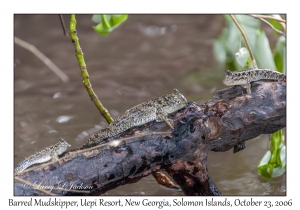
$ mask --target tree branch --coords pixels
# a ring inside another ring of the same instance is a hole
[[[183,109],[168,117],[174,121],[174,131],[170,129],[164,122],[152,122],[129,130],[116,137],[110,138],[108,142],[95,148],[90,148],[84,151],[78,150],[66,153],[58,162],[50,163],[45,166],[41,165],[31,170],[17,176],[31,183],[40,183],[47,186],[54,186],[56,189],[50,192],[61,195],[78,195],[78,193],[56,190],[59,188],[78,190],[90,190],[90,193],[79,193],[82,195],[99,195],[118,186],[135,182],[152,173],[161,169],[165,169],[177,183],[186,195],[221,195],[211,179],[207,170],[207,155],[209,151],[225,151],[245,141],[256,137],[261,134],[270,134],[286,126],[286,82],[258,81],[252,83],[252,94],[247,94],[245,89],[241,85],[217,91],[207,103],[199,105],[195,103],[190,103]],[[41,191],[29,186],[25,187],[15,180],[15,195],[44,195]]]

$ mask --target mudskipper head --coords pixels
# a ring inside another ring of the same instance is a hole
[[[168,99],[167,106],[165,106],[166,111],[169,113],[171,113],[180,109],[186,106],[187,102],[186,98],[176,89],[173,89],[172,93],[167,97]]]
[[[186,98],[176,89],[173,89],[172,94],[173,95],[175,100],[179,102],[178,103],[184,104],[184,107],[187,103],[187,102]]]
[[[228,86],[230,86],[232,82],[233,78],[233,74],[230,70],[226,70],[225,73],[225,78],[223,79],[223,83]]]
[[[64,152],[67,148],[71,146],[71,145],[64,140],[65,139],[60,138],[58,144],[57,148],[60,152],[60,153]]]
[[[225,73],[225,77],[223,81],[224,84],[228,86],[241,85],[243,85],[247,83],[247,75],[245,71],[231,72],[230,70],[226,70]]]

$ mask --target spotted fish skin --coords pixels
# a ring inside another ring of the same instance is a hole
[[[80,149],[83,149],[95,146],[104,142],[105,139],[115,136],[131,128],[145,124],[152,121],[156,121],[158,122],[165,121],[173,129],[169,119],[167,119],[167,115],[176,111],[186,106],[187,102],[186,98],[176,89],[174,89],[171,94],[167,94],[163,96],[157,98],[137,105],[133,107],[128,110],[123,114],[116,118],[114,122],[109,125],[108,127],[103,129],[99,132],[91,137]]]
[[[23,171],[29,167],[36,164],[43,163],[47,162],[51,160],[55,160],[58,159],[58,155],[60,155],[67,150],[67,148],[71,146],[71,145],[67,143],[64,139],[60,138],[58,142],[57,143],[46,148],[40,151],[39,151],[32,155],[24,159],[23,161],[18,164],[14,171],[16,173],[22,172]]]
[[[241,85],[246,86],[248,94],[251,94],[250,83],[251,82],[265,79],[268,80],[282,81],[286,81],[286,75],[276,71],[274,71],[270,69],[265,69],[253,68],[255,69],[250,69],[239,71],[233,72],[229,70],[225,71],[225,77],[223,81],[224,84],[228,86]]]

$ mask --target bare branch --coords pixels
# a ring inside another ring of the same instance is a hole
[[[253,16],[252,17],[260,19],[261,18],[267,19],[271,19],[279,22],[286,23],[286,20],[278,18],[272,16],[264,15],[255,15],[249,14],[249,16]]]
[[[236,20],[233,15],[230,14],[230,16],[234,22],[236,24],[242,35],[243,36],[247,46],[250,53],[250,55],[253,65],[254,68],[257,68],[256,60],[255,59],[250,46],[248,42],[247,38],[244,32]]]
[[[68,36],[68,32],[67,34],[66,30],[63,17],[60,13],[59,16],[62,28],[65,36]]]
[[[286,36],[287,35],[283,32],[273,27],[273,25],[268,22],[268,21],[263,18],[255,17],[255,18],[260,20],[264,22],[270,26],[273,30],[282,35]],[[253,17],[255,16],[252,15],[248,15]]]

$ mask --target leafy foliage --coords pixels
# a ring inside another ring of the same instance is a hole
[[[264,31],[262,31],[260,21],[252,17],[245,15],[234,15],[237,21],[242,28],[245,33],[259,68],[268,68],[273,70],[277,70],[281,72],[285,72],[285,49],[286,51],[285,37],[283,36],[279,37],[278,42],[275,49],[272,51],[270,48],[269,42]],[[252,63],[250,62],[242,62],[236,58],[236,54],[240,54],[242,49],[247,47],[240,32],[235,24],[229,16],[230,15],[225,15],[226,27],[222,31],[219,37],[215,41],[214,39],[213,48],[214,54],[217,61],[221,67],[229,69],[233,71],[242,69],[253,68]],[[280,29],[281,25],[277,22],[275,23],[270,21],[273,26]],[[250,59],[250,55],[248,54],[248,59]],[[247,60],[244,57],[243,61]]]
[[[278,40],[276,46],[273,56],[276,67],[278,72],[285,73],[286,71],[285,67],[286,65],[286,40],[284,36],[280,36]]]
[[[285,172],[286,168],[286,157],[285,152],[286,154],[286,148],[284,144],[283,144],[281,140],[282,136],[282,130],[279,130],[271,135],[271,139],[272,149],[267,151],[266,153],[259,163],[258,168],[258,172],[263,178],[268,179],[274,178],[280,176]]]
[[[98,15],[93,15],[92,20],[94,22],[99,24],[93,28],[97,33],[103,36],[105,36],[111,33],[111,32],[125,21],[127,20],[128,15],[123,14],[121,15],[114,15],[96,14]]]
[[[262,68],[266,68],[271,69],[276,71],[277,70],[276,67],[275,62],[273,59],[272,51],[271,51],[268,39],[263,31],[259,31],[261,32],[257,34],[256,39],[256,43],[255,47],[253,51],[254,52],[254,56],[256,60],[258,67]]]
[[[250,52],[246,49],[248,48],[241,47],[243,48],[240,48],[238,52],[235,54],[236,60],[240,65],[241,66],[249,66],[250,61],[251,61],[249,53]]]

